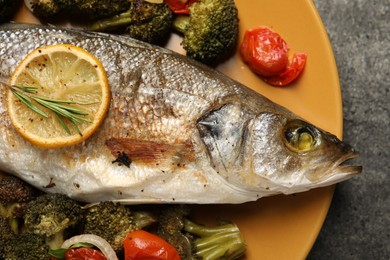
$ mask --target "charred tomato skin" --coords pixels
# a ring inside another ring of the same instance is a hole
[[[137,230],[128,234],[124,242],[125,260],[180,260],[180,257],[176,249],[170,244],[160,237],[158,236],[143,230]]]
[[[261,26],[246,31],[242,42],[240,46],[240,53],[243,60],[253,72],[260,76],[263,80],[269,84],[276,86],[284,86],[295,80],[301,73],[305,65],[307,57],[306,53],[295,53],[290,63],[288,55],[289,48],[287,43],[280,35],[269,28]]]
[[[65,260],[107,260],[106,256],[105,256],[99,251],[95,249],[91,248],[87,248],[81,247],[83,248],[76,248],[67,250],[65,254]]]
[[[289,84],[299,77],[299,76],[302,72],[306,63],[307,58],[307,54],[302,52],[298,53],[295,53],[292,59],[291,63],[288,64],[287,68],[283,72],[278,75],[271,77],[267,77],[263,78],[264,81],[271,85],[278,86],[284,86]]]

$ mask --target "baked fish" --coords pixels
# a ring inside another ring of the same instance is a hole
[[[331,134],[317,128],[291,112],[220,73],[172,51],[144,43],[125,37],[87,32],[80,30],[21,24],[10,24],[0,27],[0,72],[2,77],[9,77],[19,61],[34,49],[44,45],[67,43],[81,47],[96,56],[106,68],[112,96],[109,112],[103,124],[94,135],[79,145],[58,149],[44,149],[33,146],[18,134],[9,120],[5,103],[5,87],[0,88],[0,170],[17,176],[46,192],[62,193],[80,201],[93,202],[104,200],[115,200],[127,203],[240,203],[275,194],[290,194],[336,183],[345,180],[361,171],[361,166],[341,165],[345,161],[357,156],[357,152]]]

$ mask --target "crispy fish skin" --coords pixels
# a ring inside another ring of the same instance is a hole
[[[75,146],[57,149],[43,149],[33,146],[16,133],[9,119],[5,103],[5,88],[0,88],[0,170],[16,175],[44,191],[64,193],[73,198],[88,202],[103,200],[119,200],[125,203],[240,203],[279,193],[291,194],[342,181],[361,171],[360,166],[339,166],[343,161],[358,156],[355,151],[332,135],[313,126],[284,108],[214,70],[173,52],[124,37],[59,28],[20,24],[8,24],[0,28],[0,72],[2,77],[9,77],[17,64],[31,51],[41,46],[62,43],[72,44],[87,50],[98,58],[106,69],[112,93],[111,105],[105,121],[95,134],[84,142]],[[309,150],[299,151],[289,143],[302,132],[309,133],[314,141]]]

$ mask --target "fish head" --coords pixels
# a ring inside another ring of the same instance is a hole
[[[358,156],[358,153],[349,145],[339,139],[334,135],[319,128],[301,119],[278,114],[265,113],[257,116],[248,127],[248,134],[245,154],[251,159],[248,166],[253,169],[251,175],[261,178],[263,183],[267,183],[268,189],[287,194],[303,191],[318,187],[331,185],[345,180],[362,171],[361,166],[345,165],[345,162]]]
[[[230,183],[243,190],[254,192],[265,191],[271,194],[280,193],[289,194],[308,190],[313,188],[330,185],[345,180],[362,171],[361,166],[343,165],[347,160],[357,157],[358,153],[350,146],[340,140],[334,135],[322,130],[284,110],[279,113],[263,112],[256,114],[243,111],[242,107],[229,104],[209,113],[198,122],[198,127],[201,137],[211,159],[211,163],[216,172],[223,177]]]

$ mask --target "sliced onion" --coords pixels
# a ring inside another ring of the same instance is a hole
[[[163,0],[144,0],[147,2],[152,3],[159,4],[163,3]]]
[[[61,247],[64,248],[69,248],[73,245],[77,243],[87,243],[91,244],[95,246],[106,256],[108,260],[118,260],[118,258],[115,252],[111,246],[106,240],[99,236],[91,234],[82,234],[84,235],[80,235],[74,236],[64,241]]]

